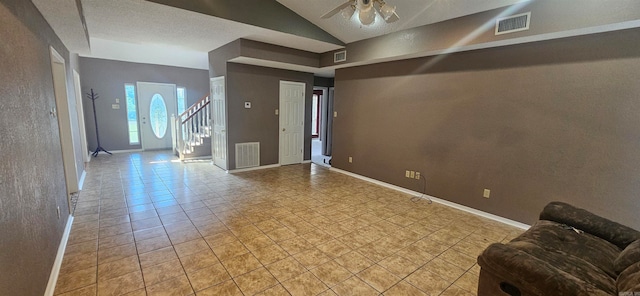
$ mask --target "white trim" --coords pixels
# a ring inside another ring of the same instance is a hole
[[[86,175],[86,171],[84,170],[83,170],[79,181],[79,185],[78,183],[79,190],[82,190]]]
[[[111,152],[113,154],[127,153],[136,152],[143,152],[143,150],[141,149],[130,149],[126,150],[112,150],[108,152]],[[94,151],[89,151],[92,153],[94,153]],[[152,151],[154,150],[149,150]]]
[[[279,164],[273,164],[271,165],[267,165],[254,167],[248,168],[239,169],[229,170],[225,171],[228,173],[234,173],[250,171],[257,170],[273,168],[276,168],[282,166]]]
[[[329,168],[330,170],[331,166],[325,163],[313,162],[312,162],[313,164],[327,168]]]
[[[44,295],[46,296],[50,296],[54,295],[55,289],[65,251],[73,222],[74,218],[71,214],[70,216],[69,214],[67,222],[58,250],[54,263]]]
[[[350,176],[359,179],[366,181],[391,189],[411,195],[428,198],[435,202],[479,216],[499,222],[525,230],[531,226],[526,224],[512,220],[492,214],[469,207],[452,202],[441,199],[391,184],[343,170],[331,167],[330,170]]]
[[[212,156],[200,156],[196,157],[186,157],[181,161],[184,162],[199,160],[205,160],[207,159],[212,160]]]
[[[302,164],[312,163],[312,160],[304,160],[303,159]]]

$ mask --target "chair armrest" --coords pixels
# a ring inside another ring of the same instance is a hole
[[[599,216],[587,211],[562,202],[550,202],[543,210],[540,215],[540,220],[549,220],[568,225],[608,241],[622,249],[626,248],[632,242],[640,238],[640,232],[618,223]]]
[[[495,243],[486,248],[478,258],[478,263],[483,271],[487,272],[498,278],[500,283],[506,283],[510,286],[517,288],[521,294],[516,293],[515,295],[537,295],[541,296],[552,295],[570,295],[581,296],[610,295],[610,294],[568,273],[558,269],[546,262],[528,254],[522,251],[500,243]]]

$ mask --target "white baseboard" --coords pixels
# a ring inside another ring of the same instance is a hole
[[[234,173],[250,171],[257,170],[273,168],[276,168],[282,166],[279,164],[274,164],[270,165],[261,166],[246,168],[230,170],[227,170],[227,173]]]
[[[311,160],[305,160],[301,163],[304,164],[310,163],[313,161]]]
[[[44,296],[50,296],[54,295],[56,285],[64,255],[69,237],[74,218],[72,215],[69,215],[67,222],[58,250],[54,263],[45,292]]]
[[[86,171],[84,169],[83,171],[80,178],[78,186],[79,190],[82,190],[86,175]]]
[[[329,164],[325,163],[313,162],[313,164],[324,167],[328,168],[332,168],[331,167]]]
[[[526,224],[492,214],[469,207],[452,202],[427,195],[405,188],[360,175],[350,172],[332,167],[331,166],[330,170],[350,176],[359,179],[373,183],[384,187],[415,196],[423,196],[435,202],[460,210],[502,223],[525,230],[531,226]]]

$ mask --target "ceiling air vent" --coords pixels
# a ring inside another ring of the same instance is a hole
[[[345,51],[341,51],[337,52],[334,53],[334,63],[342,62],[346,61],[346,49]]]
[[[528,13],[519,14],[507,17],[502,18],[498,18],[496,21],[495,35],[499,35],[509,33],[521,31],[528,30],[530,22],[531,12],[526,12]]]

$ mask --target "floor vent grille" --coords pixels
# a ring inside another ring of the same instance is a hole
[[[528,30],[529,28],[531,16],[531,12],[524,13],[510,16],[509,17],[499,18],[496,20],[495,35],[499,35],[509,33],[521,31]]]
[[[236,167],[237,169],[253,167],[256,167],[260,165],[260,142],[250,142],[248,143],[236,143],[235,145]]]

